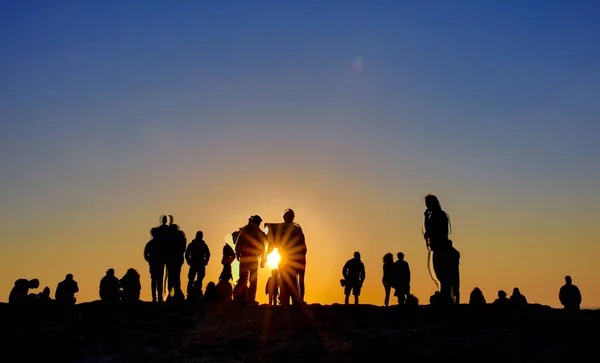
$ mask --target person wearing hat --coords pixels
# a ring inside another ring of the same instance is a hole
[[[266,260],[266,248],[267,236],[260,228],[262,217],[255,215],[249,218],[249,223],[240,230],[235,249],[236,255],[239,262],[239,279],[238,284],[245,286],[249,285],[246,296],[246,301],[252,303],[256,304],[256,296],[258,281],[258,267],[263,267]]]

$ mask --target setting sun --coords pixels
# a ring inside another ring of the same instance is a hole
[[[276,247],[267,257],[267,265],[272,268],[278,268],[278,264],[280,260],[280,256]]]

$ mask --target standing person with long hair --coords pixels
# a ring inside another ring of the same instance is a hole
[[[450,301],[452,296],[452,283],[448,269],[451,245],[448,238],[450,231],[450,220],[448,215],[442,208],[438,199],[435,195],[429,194],[425,197],[426,209],[424,213],[424,237],[427,247],[433,254],[433,268],[436,276],[440,284],[440,291],[441,295],[444,300]]]
[[[384,304],[386,307],[389,306],[389,302],[391,290],[392,287],[395,287],[394,279],[395,275],[394,270],[394,262],[392,253],[386,253],[383,257],[383,270],[382,285],[383,283],[385,293]]]

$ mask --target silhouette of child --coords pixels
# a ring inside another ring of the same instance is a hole
[[[268,278],[265,288],[265,294],[269,296],[269,305],[277,305],[278,289],[278,271],[277,269],[273,269],[271,273],[271,277]]]

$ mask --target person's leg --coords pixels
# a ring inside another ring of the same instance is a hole
[[[199,268],[198,266],[197,275],[198,287],[200,291],[200,295],[202,295],[203,280],[204,280],[206,273],[206,267],[204,266],[200,266]]]
[[[304,263],[298,272],[298,281],[299,297],[299,301],[304,304],[305,290],[305,277],[306,267],[306,263],[304,260]]]
[[[256,297],[258,278],[258,270],[259,266],[258,259],[254,260],[250,268],[250,284],[247,297],[249,302],[254,302],[256,301]]]
[[[351,283],[347,281],[346,284],[345,288],[344,286],[345,301],[345,305],[348,305],[349,303],[349,297],[351,293],[353,287]]]
[[[187,291],[186,289],[188,297],[193,294],[193,290],[194,280],[197,274],[197,270],[194,266],[190,266],[189,269],[188,274]]]
[[[361,288],[361,286],[357,285],[355,285],[353,289],[355,300],[355,304],[358,305],[359,303],[359,299]]]
[[[385,296],[384,300],[384,304],[386,307],[389,306],[389,302],[391,289],[391,285],[385,280],[382,281],[384,288]]]

